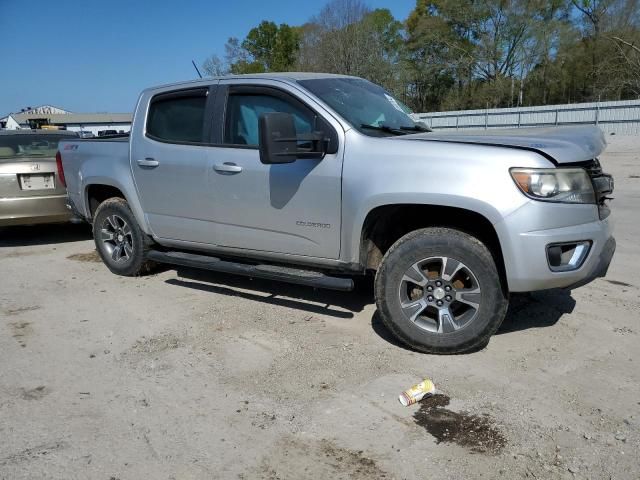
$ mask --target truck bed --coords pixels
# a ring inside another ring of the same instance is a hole
[[[93,183],[113,186],[117,188],[122,186],[115,184],[114,179],[131,177],[129,156],[130,150],[129,134],[97,138],[68,140],[60,142],[59,147],[66,180],[69,199],[72,203],[76,213],[85,218],[90,218],[91,214],[87,201],[86,192],[81,191],[81,185],[87,185]],[[120,169],[124,171],[122,176],[114,175]]]

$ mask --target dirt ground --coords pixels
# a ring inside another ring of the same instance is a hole
[[[575,291],[551,291],[513,298],[508,318],[486,349],[468,355],[430,356],[407,350],[393,340],[375,315],[370,283],[360,282],[356,293],[338,293],[197,271],[168,269],[143,278],[114,277],[97,259],[88,227],[79,225],[0,229],[0,478],[5,479],[363,479],[587,478],[594,479],[640,479],[640,342],[640,215],[640,137],[609,137],[612,144],[602,159],[605,169],[616,176],[616,192],[613,204],[618,249],[607,277]],[[402,407],[397,399],[399,392],[426,377],[432,378],[441,394],[416,406]]]

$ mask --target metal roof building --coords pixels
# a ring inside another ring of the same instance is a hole
[[[43,106],[32,109],[28,109],[24,111],[8,115],[0,119],[0,127],[5,128],[10,116],[19,124],[27,128],[40,128],[43,126],[58,126],[68,130],[77,131],[90,132],[97,136],[99,131],[112,130],[129,132],[132,120],[132,113],[75,113],[49,106]]]

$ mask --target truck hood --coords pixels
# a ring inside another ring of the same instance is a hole
[[[555,163],[560,164],[579,162],[593,159],[600,155],[606,146],[606,140],[601,130],[595,126],[577,126],[575,127],[564,127],[517,129],[496,129],[468,132],[432,132],[396,137],[397,140],[432,141],[500,146],[530,150],[536,151]]]

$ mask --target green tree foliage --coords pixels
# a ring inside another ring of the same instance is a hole
[[[225,45],[225,58],[223,62],[216,54],[205,60],[202,66],[207,75],[214,76],[229,74],[238,74],[259,73],[273,71],[290,71],[297,59],[300,40],[300,28],[290,26],[286,24],[277,25],[273,22],[263,21],[256,27],[252,28],[243,41],[231,36]]]
[[[397,21],[388,9],[371,10],[363,0],[331,0],[308,22],[298,28],[265,20],[252,29],[242,41],[232,38],[226,43],[224,61],[214,55],[204,62],[203,68],[209,75],[297,70],[357,75],[383,85],[417,111],[424,111],[548,104],[600,100],[635,98],[640,96],[640,0],[416,0],[416,6],[404,22]]]
[[[385,86],[391,90],[397,90],[401,82],[401,70],[400,63],[403,49],[402,24],[395,19],[388,9],[369,10],[360,0],[333,0],[326,5],[317,16],[303,28],[300,50],[297,66],[301,70],[344,74],[360,76]]]
[[[263,21],[259,26],[251,29],[244,41],[242,42],[242,46],[248,53],[261,71],[287,71],[294,65],[299,47],[299,29],[290,26],[286,24],[282,24],[278,27],[274,22]]]

